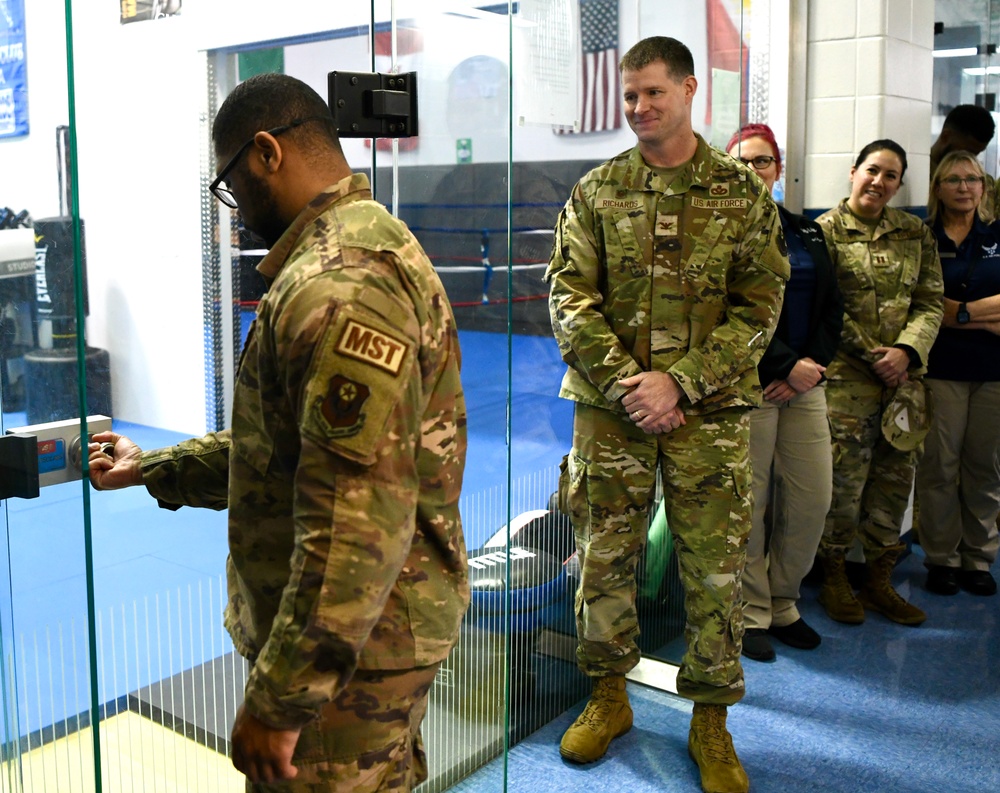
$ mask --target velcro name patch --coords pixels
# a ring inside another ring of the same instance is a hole
[[[690,202],[691,206],[697,208],[718,209],[741,208],[745,208],[749,206],[749,199],[743,198],[705,199],[697,197],[691,197]]]
[[[346,323],[336,344],[336,352],[376,367],[396,376],[401,370],[406,355],[406,345],[401,341],[379,330],[352,319]]]
[[[597,210],[612,209],[632,210],[641,208],[641,201],[636,199],[626,200],[604,198],[596,200],[596,206]]]

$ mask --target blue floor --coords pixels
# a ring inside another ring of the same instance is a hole
[[[730,727],[756,793],[821,791],[993,793],[1000,790],[1000,629],[1000,598],[938,597],[922,589],[924,575],[918,546],[894,573],[903,593],[930,613],[920,628],[902,628],[873,615],[863,626],[849,627],[830,622],[815,604],[815,590],[804,590],[802,613],[825,638],[822,646],[811,653],[779,646],[775,664],[746,663],[747,697],[731,711]],[[225,652],[226,640],[215,608],[204,608],[204,621],[194,612],[208,597],[209,584],[216,600],[226,552],[225,514],[201,510],[160,511],[141,487],[114,493],[91,493],[96,602],[102,621],[101,651],[107,671],[100,687],[110,698]],[[84,638],[75,648],[78,663],[86,651],[86,599],[80,483],[45,488],[39,500],[7,502],[13,629],[4,624],[4,640],[13,639],[23,666],[17,670],[19,695],[41,704],[23,717],[31,730],[87,708],[78,680],[60,680],[58,665],[74,652],[69,636]],[[554,467],[570,445],[571,405],[556,398],[562,367],[552,339],[515,336],[510,352],[503,335],[462,332],[463,376],[469,409],[469,452],[464,492],[475,495]],[[636,725],[600,762],[581,768],[563,762],[558,755],[559,737],[583,707],[582,702],[513,748],[508,761],[509,791],[698,791],[697,771],[685,753],[689,703],[652,690],[630,685]],[[460,792],[503,790],[504,764],[496,760],[459,785]],[[181,434],[118,422],[117,427],[148,449],[177,441]],[[477,549],[503,520],[466,523],[468,546]],[[541,494],[511,493],[512,513],[545,506]],[[114,649],[126,638],[139,639],[143,657]],[[508,353],[514,361],[508,412]]]
[[[816,602],[816,589],[805,587],[800,612],[823,636],[823,644],[813,651],[794,650],[776,642],[777,660],[772,663],[744,662],[747,694],[730,712],[729,727],[755,793],[995,793],[1000,787],[1000,597],[981,598],[963,592],[953,597],[936,596],[922,589],[925,574],[918,546],[893,573],[898,590],[930,614],[926,624],[916,628],[901,627],[873,614],[859,627],[830,622]],[[546,793],[588,790],[663,793],[700,790],[697,769],[685,751],[691,703],[630,682],[629,691],[635,715],[633,730],[613,743],[606,758],[583,767],[563,761],[557,752],[561,735],[583,708],[583,702],[511,749],[507,767],[508,791],[536,793],[543,778]],[[456,787],[462,793],[502,790],[503,761],[498,759]]]
[[[221,624],[227,539],[226,512],[184,508],[177,511],[160,510],[142,487],[106,493],[90,491],[94,602],[99,619],[98,632],[101,702],[109,701],[233,649]],[[42,488],[38,499],[1,502],[6,509],[9,570],[0,575],[0,586],[11,590],[11,626],[3,623],[1,638],[17,650],[18,698],[40,705],[21,712],[20,733],[36,731],[87,709],[89,684],[85,670],[64,680],[63,669],[87,656],[87,586],[81,482],[72,482]],[[494,491],[497,497],[465,522],[467,547],[478,548],[507,521],[507,492],[512,514],[545,507],[549,493],[507,487],[507,481],[553,471],[570,444],[571,404],[556,397],[563,368],[553,339],[529,336],[507,337],[501,334],[462,332],[463,380],[468,409],[469,449],[462,497]],[[116,420],[113,428],[148,450],[176,443],[188,435]],[[3,415],[4,427],[26,425],[24,413]],[[517,374],[508,384],[508,355]],[[508,445],[508,391],[511,441]]]

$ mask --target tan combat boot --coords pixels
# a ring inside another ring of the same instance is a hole
[[[886,548],[883,554],[867,564],[868,579],[859,593],[859,598],[864,607],[880,613],[889,619],[899,624],[911,626],[921,625],[926,619],[926,613],[904,600],[891,585],[890,577],[899,554],[906,548],[903,544]]]
[[[847,576],[845,554],[841,552],[831,552],[820,557],[824,572],[824,578],[818,598],[830,618],[841,623],[858,624],[864,622],[865,616],[862,604],[855,595]]]
[[[609,676],[594,679],[593,691],[590,699],[583,712],[565,733],[560,744],[560,754],[568,760],[578,763],[594,762],[605,754],[611,741],[629,731],[633,723],[633,713],[628,700],[624,676]]]
[[[726,728],[727,706],[695,702],[688,739],[689,753],[700,769],[702,790],[706,793],[749,793],[748,777],[735,752],[730,734]]]

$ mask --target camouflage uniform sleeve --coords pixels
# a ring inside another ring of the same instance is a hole
[[[363,292],[340,304],[336,284],[329,279],[312,279],[275,321],[275,360],[281,361],[283,386],[298,415],[301,450],[296,463],[294,490],[294,548],[289,564],[289,578],[269,634],[255,662],[246,686],[246,707],[258,718],[274,728],[294,729],[312,720],[347,685],[357,666],[359,654],[379,618],[402,571],[414,537],[419,483],[416,461],[420,416],[415,400],[419,397],[416,333],[405,325],[405,308],[399,303],[381,313],[368,310]],[[400,346],[388,367],[379,367],[336,353],[352,329]],[[362,420],[362,430],[352,430]]]
[[[741,237],[733,240],[733,257],[727,275],[727,294],[725,320],[711,331],[704,340],[668,369],[693,404],[738,379],[743,373],[756,366],[768,345],[776,327],[782,304],[785,284],[790,274],[787,250],[776,205],[764,189],[747,214]]]
[[[922,223],[923,235],[921,242],[921,258],[919,275],[911,293],[911,299],[906,323],[896,341],[895,345],[906,345],[915,350],[920,357],[921,367],[926,366],[930,350],[938,334],[943,317],[943,300],[944,292],[943,277],[937,245],[932,230]]]
[[[228,485],[230,432],[226,430],[185,441],[175,446],[143,452],[141,462],[143,481],[148,491],[163,508],[175,510],[183,506],[202,507],[218,510],[226,509],[228,505]]]
[[[618,401],[628,390],[618,384],[621,379],[640,373],[643,369],[625,348],[600,310],[604,299],[601,288],[604,279],[605,259],[601,252],[601,244],[596,235],[597,223],[582,186],[579,182],[558,217],[552,253],[545,277],[550,283],[549,309],[552,326],[563,360],[590,382],[611,402]],[[603,244],[609,246],[616,243],[606,239]]]

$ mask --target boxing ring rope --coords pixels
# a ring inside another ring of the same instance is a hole
[[[485,305],[499,305],[547,299],[547,293],[490,299],[488,294],[494,271],[494,266],[490,257],[490,247],[491,235],[517,234],[551,236],[554,228],[514,227],[509,229],[505,227],[473,229],[409,225],[410,230],[415,234],[430,233],[455,235],[476,234],[480,236],[480,257],[428,253],[428,257],[434,264],[439,275],[453,275],[483,273],[482,298],[477,301],[452,301],[452,308],[461,308]],[[548,260],[514,258],[508,266],[514,272],[544,271],[548,264]],[[238,300],[239,308],[256,308],[259,300]],[[266,250],[243,250],[241,256],[262,256],[266,254]],[[479,262],[477,264],[439,266],[440,261]],[[437,209],[448,208],[448,205],[434,205]]]
[[[465,257],[449,255],[435,255],[428,252],[428,256],[434,263],[439,275],[483,272],[482,297],[480,301],[452,301],[452,308],[460,308],[481,305],[499,305],[508,303],[547,299],[547,294],[525,295],[508,298],[490,299],[488,294],[494,270],[489,251],[491,235],[499,234],[505,237],[509,234],[553,235],[553,228],[519,227],[505,228],[459,229],[447,227],[435,227],[411,225],[410,229],[414,234],[427,233],[452,234],[480,234],[480,249],[479,266],[471,265],[458,265],[440,266],[436,263],[443,260],[460,261],[476,261],[475,257]],[[547,266],[547,260],[514,258],[508,266],[511,271],[519,271],[544,270]]]

